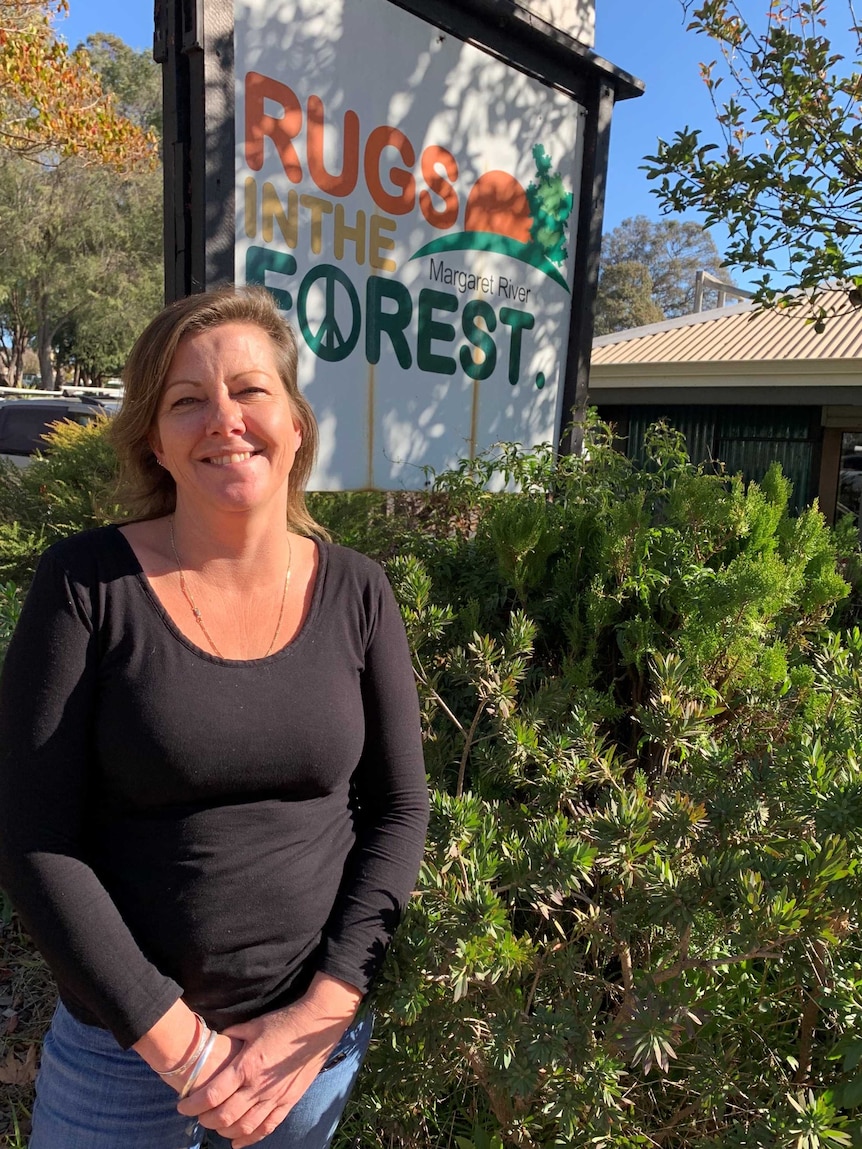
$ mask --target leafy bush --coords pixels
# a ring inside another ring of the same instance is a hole
[[[22,469],[6,463],[0,467],[0,580],[11,579],[23,585],[29,582],[40,554],[50,543],[76,532],[120,518],[120,510],[112,500],[116,478],[116,459],[105,433],[108,420],[100,419],[86,427],[67,421],[58,422],[46,440],[45,450],[27,467]]]
[[[788,485],[776,468],[757,486],[689,464],[677,435],[654,428],[641,469],[612,450],[607,430],[597,427],[583,459],[509,448],[441,477],[430,495],[312,495],[312,511],[342,541],[385,559],[407,622],[419,685],[434,814],[420,886],[377,990],[377,1007],[386,1020],[336,1144],[395,1149],[551,1146],[835,1149],[862,1143],[858,1108],[862,1101],[862,956],[859,945],[862,796],[858,745],[862,703],[862,632],[835,628],[858,563],[847,536],[837,544],[815,509],[788,516]],[[113,466],[101,429],[61,431],[44,458],[22,474],[0,473],[0,579],[25,578],[36,552],[58,535],[111,519]],[[15,617],[17,591],[0,594],[0,643]],[[490,496],[488,487],[521,491]]]
[[[122,519],[125,513],[115,500],[117,461],[106,434],[107,420],[98,420],[85,427],[66,421],[58,423],[46,438],[44,451],[24,470],[0,459],[0,580],[11,579],[23,586],[28,584],[40,554],[51,543],[76,532]],[[448,509],[448,501],[407,492],[396,494],[367,491],[342,493],[314,492],[307,497],[311,512],[336,540],[382,560],[394,555],[415,532],[429,524],[438,530],[437,519]]]
[[[338,1143],[389,1146],[511,1146],[836,1147],[853,1143],[862,1093],[862,977],[858,925],[862,785],[858,748],[862,701],[862,633],[834,634],[827,623],[846,592],[829,532],[817,510],[787,516],[788,484],[774,468],[759,486],[691,466],[676,435],[654,428],[642,470],[615,452],[599,427],[583,459],[508,450],[438,479],[461,530],[421,539],[389,564],[414,648],[433,801],[432,827],[420,887],[379,987],[378,1006],[388,1021]],[[513,481],[523,493],[491,496],[487,484]]]
[[[11,635],[20,613],[21,601],[20,591],[16,585],[10,582],[5,584],[0,584],[0,663],[1,663]]]

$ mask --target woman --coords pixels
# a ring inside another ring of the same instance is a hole
[[[377,565],[322,538],[303,501],[318,437],[312,412],[296,386],[296,342],[265,291],[226,289],[172,303],[142,333],[126,366],[124,403],[112,429],[131,516],[123,525],[88,532],[50,547],[41,562],[8,653],[0,686],[0,878],[55,974],[62,997],[44,1048],[30,1149],[177,1149],[207,1144],[312,1149],[328,1145],[369,1040],[370,1019],[358,1011],[417,875],[428,812],[417,702],[404,630],[390,588]]]

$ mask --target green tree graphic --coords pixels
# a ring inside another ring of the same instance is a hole
[[[532,214],[531,239],[551,262],[559,266],[567,259],[566,235],[567,223],[573,208],[573,194],[566,192],[559,172],[551,173],[552,161],[542,144],[536,144],[532,152],[537,168],[537,182],[531,182],[526,191],[527,198]]]

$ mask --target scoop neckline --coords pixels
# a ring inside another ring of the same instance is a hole
[[[310,607],[300,629],[286,645],[267,655],[251,659],[230,659],[215,655],[196,644],[183,633],[174,621],[152,586],[131,543],[121,530],[122,524],[112,524],[112,528],[135,565],[135,578],[171,636],[194,655],[213,664],[232,667],[251,667],[269,664],[287,657],[303,642],[315,623],[322,594],[328,560],[328,550],[325,541],[315,536],[310,536],[318,551],[318,564]]]

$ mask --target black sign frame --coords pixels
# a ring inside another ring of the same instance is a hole
[[[164,121],[165,294],[168,302],[234,279],[235,174],[233,0],[156,0],[154,57],[163,67]],[[579,210],[573,257],[575,270],[562,396],[563,425],[559,446],[563,453],[580,450],[582,421],[587,402],[590,355],[593,336],[611,122],[615,102],[642,95],[644,84],[511,0],[387,0],[428,23],[477,47],[570,96],[586,111],[583,164],[578,192]]]

